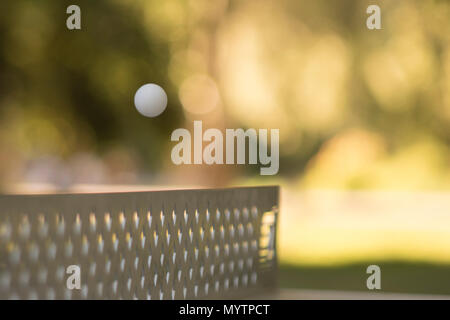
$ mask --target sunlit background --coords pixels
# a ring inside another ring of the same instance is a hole
[[[370,264],[379,264],[386,273],[383,290],[450,294],[450,118],[450,2],[437,0],[411,1],[196,0],[22,1],[2,0],[0,6],[0,187],[3,192],[21,193],[114,190],[142,190],[163,188],[279,184],[282,188],[278,247],[281,266],[280,283],[285,286],[337,289],[365,289],[365,268]],[[276,177],[259,177],[259,166],[239,166],[173,165],[170,158],[172,130],[182,127],[191,129],[194,120],[203,120],[203,128],[280,128],[280,171]],[[134,108],[133,97],[138,87],[147,82],[157,83],[167,91],[169,103],[167,110],[156,119],[143,118]],[[82,8],[82,31],[69,31],[66,27],[66,6],[76,3]],[[366,9],[369,4],[379,4],[382,14],[382,30],[368,30]]]

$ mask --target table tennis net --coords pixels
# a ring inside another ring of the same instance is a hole
[[[24,195],[10,195],[0,196],[0,299],[194,299],[239,298],[273,288],[276,282],[276,228],[278,212],[278,187],[250,187],[242,188],[94,194]]]

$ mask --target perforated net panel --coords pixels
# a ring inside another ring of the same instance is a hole
[[[0,299],[157,299],[236,298],[273,287],[275,283],[276,267],[275,233],[278,208],[278,187],[256,187],[213,190],[190,190],[126,193],[17,196],[0,196]],[[78,273],[80,288],[76,289]]]

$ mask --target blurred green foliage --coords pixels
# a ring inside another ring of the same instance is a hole
[[[297,181],[301,187],[362,188],[450,188],[450,172],[447,167],[450,156],[450,51],[449,21],[450,7],[448,1],[377,1],[382,9],[382,30],[370,31],[365,27],[366,9],[371,1],[293,1],[175,0],[54,1],[4,0],[0,5],[0,181],[4,184],[26,180],[31,161],[50,155],[64,162],[81,153],[93,154],[105,163],[111,153],[121,154],[108,168],[113,172],[124,157],[130,157],[125,169],[136,173],[165,173],[169,161],[170,133],[175,128],[189,125],[193,119],[203,120],[208,126],[237,127],[281,128],[280,175]],[[134,110],[133,97],[138,86],[150,82],[158,83],[168,92],[169,108],[157,119],[145,119]],[[82,8],[82,31],[69,31],[65,26],[67,6],[75,3]],[[257,171],[245,168],[250,175]]]
[[[162,149],[167,140],[167,132],[180,125],[182,114],[176,96],[176,89],[168,79],[167,69],[170,58],[168,39],[155,36],[145,26],[140,8],[113,1],[76,1],[82,9],[82,30],[77,32],[66,29],[66,7],[73,3],[69,1],[25,1],[2,1],[0,13],[0,109],[2,127],[0,139],[0,147],[4,153],[5,145],[11,144],[16,150],[16,157],[27,159],[47,154],[53,154],[67,158],[80,151],[103,153],[118,145],[138,154],[142,167],[153,169],[160,166]],[[169,95],[170,109],[156,120],[145,119],[134,110],[133,97],[138,86],[152,81],[163,86]]]

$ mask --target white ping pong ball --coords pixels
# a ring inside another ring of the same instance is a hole
[[[160,115],[166,108],[168,99],[166,93],[163,88],[158,85],[151,83],[142,86],[137,90],[135,94],[134,99],[135,106],[139,113],[147,117],[155,117]]]

